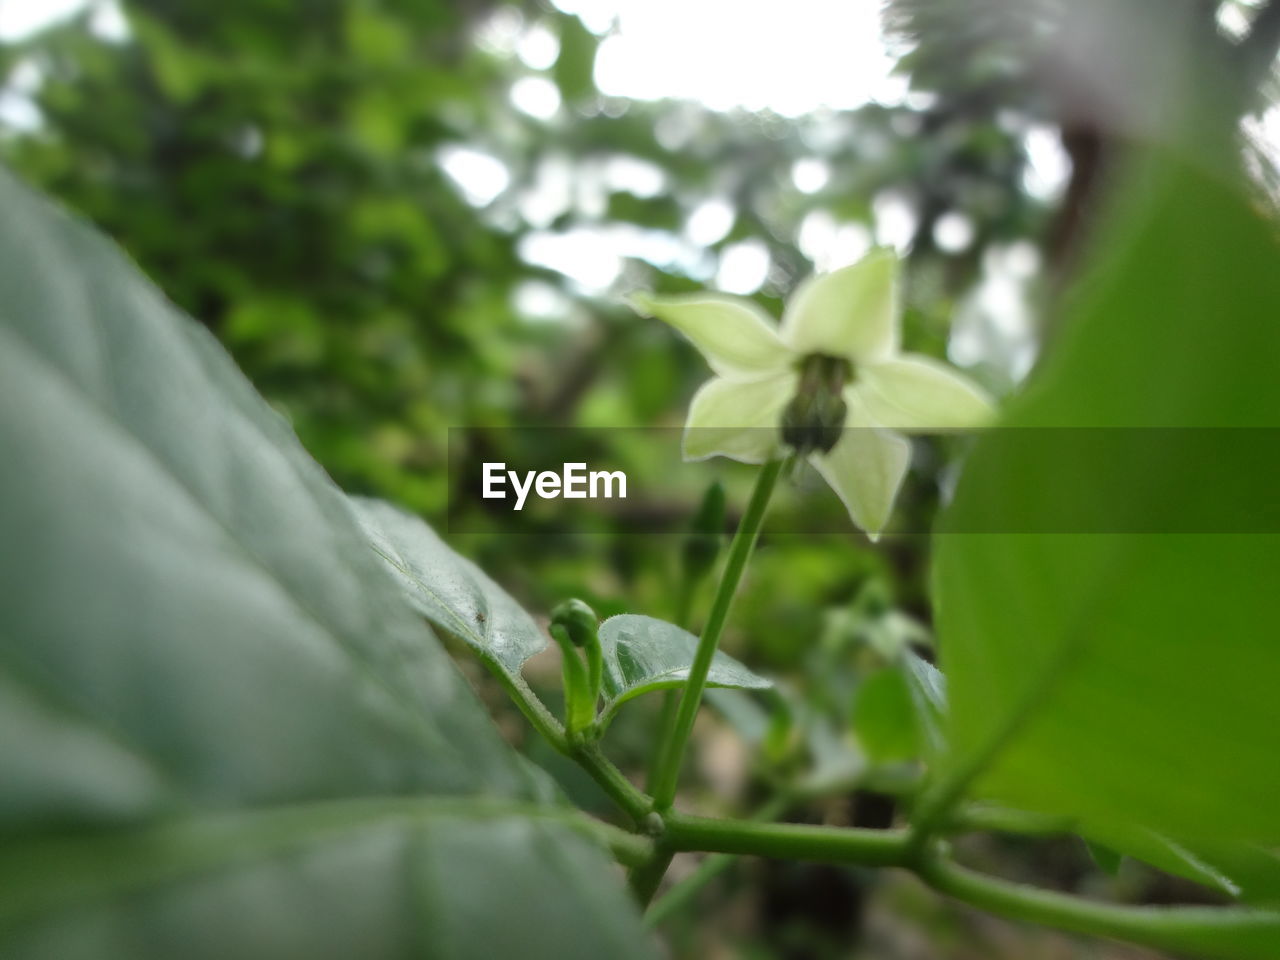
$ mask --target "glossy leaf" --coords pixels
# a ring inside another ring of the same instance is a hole
[[[1193,850],[1205,842],[1280,845],[1280,703],[1274,692],[1280,685],[1280,611],[1268,578],[1280,565],[1280,536],[1264,531],[1242,534],[1024,532],[1023,519],[1044,513],[1065,495],[1141,513],[1148,530],[1176,530],[1179,515],[1202,510],[1217,489],[1189,479],[1177,428],[1153,433],[1123,471],[1052,456],[1053,445],[977,444],[943,527],[1013,531],[941,536],[937,549],[936,582],[939,646],[950,689],[949,760],[943,775],[981,795],[1035,811],[1071,816],[1105,831],[1149,828]],[[1153,164],[1126,208],[1119,213],[1046,362],[1007,422],[1019,427],[1280,427],[1275,370],[1280,369],[1280,248],[1243,189],[1196,169],[1165,163]],[[1280,463],[1240,442],[1212,469],[1240,496],[1271,502]]]
[[[481,656],[515,678],[524,662],[546,647],[547,639],[530,616],[510,595],[470,561],[450,549],[424,521],[384,502],[354,497],[351,502],[371,545],[400,582],[409,601],[436,629],[463,640]]]
[[[681,687],[688,676],[698,642],[694,635],[670,623],[646,616],[626,614],[607,619],[600,627],[599,635],[604,661],[605,718],[613,714],[622,703],[631,698],[654,690]],[[743,689],[766,689],[772,685],[771,681],[754,673],[724,652],[716,652],[708,676],[708,685],[712,687]]]
[[[0,828],[0,955],[17,958],[334,957],[646,956],[649,949],[612,869],[538,774],[507,747],[447,657],[370,549],[345,500],[206,331],[177,313],[112,245],[0,174],[0,445],[7,463],[0,480]]]

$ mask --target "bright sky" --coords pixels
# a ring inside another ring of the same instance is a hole
[[[902,81],[889,75],[894,63],[880,40],[879,0],[564,0],[554,0],[561,9],[578,15],[597,34],[615,28],[602,44],[597,65],[597,82],[604,93],[641,99],[680,97],[702,101],[714,110],[742,107],[757,110],[768,108],[790,117],[822,107],[854,108],[874,99],[897,102],[906,93]]]
[[[579,16],[603,41],[596,62],[596,84],[605,94],[628,99],[674,98],[698,101],[715,110],[742,108],[795,116],[823,109],[853,109],[870,102],[898,104],[908,96],[904,79],[891,74],[895,61],[882,38],[879,0],[552,0],[560,9]],[[679,269],[725,292],[749,294],[760,288],[771,266],[767,249],[755,239],[732,244],[715,255],[706,250],[733,227],[733,211],[726,200],[711,198],[694,210],[679,237],[622,223],[554,232],[549,226],[571,203],[604,202],[610,189],[651,197],[667,188],[662,170],[632,158],[616,157],[597,169],[584,169],[571,158],[551,156],[542,161],[536,189],[518,198],[519,212],[534,228],[521,239],[524,259],[562,272],[580,292],[600,294],[613,288],[628,256]],[[840,223],[819,209],[804,220],[797,244],[817,269],[832,269],[857,259],[873,242],[903,247],[914,230],[914,214],[908,201],[887,193],[874,199],[874,224]],[[517,56],[532,72],[513,83],[510,102],[528,115],[549,121],[562,109],[558,90],[545,73],[557,58],[558,40],[548,29],[506,9],[480,31],[479,42],[497,53]],[[115,0],[0,0],[0,41],[17,38],[86,6],[94,10],[94,28],[114,40],[126,31]],[[466,144],[443,149],[439,161],[470,203],[486,208],[511,184],[508,170],[498,158]],[[1066,160],[1052,130],[1032,130],[1027,137],[1032,166],[1025,188],[1036,194],[1052,197],[1066,179]],[[14,77],[8,92],[0,92],[0,119],[20,127],[40,122],[21,86],[39,79]],[[530,318],[564,316],[567,300],[547,284],[533,283],[516,300]],[[935,238],[943,249],[964,249],[972,240],[972,223],[958,213],[940,220]],[[991,330],[987,304],[980,304],[964,326],[975,348],[988,354],[991,335],[1008,342],[1008,332]],[[797,190],[808,193],[821,189],[831,172],[820,158],[799,161],[791,174]],[[998,313],[1014,316],[1013,304],[1025,279],[996,258],[988,267],[995,280],[1006,280],[1005,303],[990,305]]]
[[[607,94],[642,99],[677,97],[702,101],[714,109],[770,109],[791,117],[820,107],[853,108],[873,99],[898,101],[905,93],[901,80],[888,76],[893,63],[879,40],[879,0],[645,0],[555,0],[560,9],[579,15],[590,28],[600,34],[613,30],[601,47],[596,80]],[[90,4],[105,10],[99,17],[110,20],[113,2],[97,0],[0,0],[0,40],[17,38]],[[538,59],[538,38],[519,52],[527,61]],[[526,85],[526,96],[533,101],[539,94]]]

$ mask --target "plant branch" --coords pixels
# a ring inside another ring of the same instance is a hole
[[[1102,903],[978,874],[934,853],[914,854],[906,831],[884,831],[711,819],[668,814],[662,843],[674,851],[695,850],[876,867],[901,867],[913,871],[936,891],[997,915],[1085,935],[1110,938],[1168,951],[1233,957],[1242,960],[1275,960],[1275,944],[1280,941],[1280,911],[1242,907],[1138,906]]]
[[[1035,836],[1067,834],[1077,832],[1078,824],[1073,818],[981,805],[969,805],[956,808],[946,822],[944,828],[945,832],[959,833],[974,832],[991,832]]]
[[[763,519],[776,482],[787,460],[772,460],[762,467],[746,511],[735,534],[714,600],[699,642],[680,701],[670,739],[662,746],[657,778],[653,786],[654,808],[660,811],[668,810],[673,800],[686,746],[700,705],[710,667],[738,586],[759,534]]]
[[[639,826],[653,807],[651,799],[635,787],[604,755],[597,745],[578,740],[570,741],[563,726],[547,708],[523,679],[509,673],[494,661],[481,658],[537,732],[559,752],[569,757],[581,765],[618,807]]]
[[[1280,912],[1234,907],[1159,907],[1104,904],[978,874],[952,862],[937,858],[924,860],[916,869],[920,877],[937,891],[983,909],[1011,919],[1044,925],[1075,933],[1118,939],[1163,950],[1235,957],[1241,960],[1269,960],[1275,956],[1275,944],[1280,941]]]
[[[644,824],[652,809],[652,800],[633,785],[619,769],[607,758],[595,743],[584,743],[570,749],[569,755],[581,766],[609,796],[613,802],[639,826]]]
[[[482,657],[482,661],[537,732],[558,752],[567,755],[571,753],[563,725],[546,707],[522,677],[512,675],[495,661]]]
[[[908,833],[900,830],[877,830],[796,824],[784,824],[696,817],[671,813],[665,817],[666,830],[663,840],[674,851],[702,851],[832,863],[851,863],[869,867],[908,866]]]
[[[645,914],[644,921],[649,928],[655,928],[687,903],[716,877],[738,859],[734,854],[716,853],[705,857],[694,872],[671,887],[658,902],[654,903]],[[769,822],[781,815],[791,803],[791,796],[780,794],[767,801],[750,817],[752,821]]]

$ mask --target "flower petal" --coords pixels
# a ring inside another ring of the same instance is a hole
[[[854,389],[860,397],[872,421],[882,426],[908,432],[926,432],[981,427],[994,420],[995,409],[989,396],[971,380],[943,363],[924,356],[906,354],[885,361],[860,367]]]
[[[854,264],[825,274],[815,274],[802,283],[789,300],[781,325],[782,339],[794,350],[802,354],[821,353],[846,357],[856,363],[882,358],[897,352],[899,342],[897,277],[898,261],[893,249],[881,248],[872,251]]]
[[[696,393],[691,403],[683,439],[683,455],[685,460],[699,460],[718,455],[749,463],[762,463],[781,452],[780,422],[782,411],[795,392],[797,380],[796,374],[789,373],[752,381],[733,380],[717,377],[705,383]]]
[[[876,540],[890,517],[893,505],[909,464],[910,444],[906,439],[887,430],[872,425],[854,395],[849,398],[850,412],[845,431],[836,446],[827,454],[813,454],[810,459],[823,478],[830,484],[846,507],[854,523]]]
[[[686,335],[704,356],[716,374],[733,379],[757,378],[784,369],[792,360],[771,319],[751,301],[723,295],[703,294],[656,298],[641,293],[632,296],[628,302],[642,315],[658,317]]]

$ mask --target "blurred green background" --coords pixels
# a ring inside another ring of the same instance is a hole
[[[635,317],[620,298],[636,287],[672,292],[708,287],[754,297],[771,312],[809,271],[847,264],[875,242],[895,246],[907,259],[904,344],[965,368],[999,397],[1014,391],[1053,334],[1054,305],[1089,246],[1090,227],[1134,140],[1185,142],[1189,122],[1202,133],[1194,150],[1243,156],[1263,202],[1272,186],[1280,123],[1268,97],[1274,47],[1238,44],[1258,10],[1239,2],[1010,3],[1000,0],[758,4],[452,0],[267,0],[90,2],[59,18],[38,0],[0,1],[0,160],[113,235],[177,304],[210,327],[344,490],[389,498],[441,525],[447,509],[448,428],[557,427],[606,427],[677,426],[706,369],[697,353],[664,325]],[[841,739],[853,691],[881,665],[886,643],[928,649],[927,540],[907,535],[873,546],[851,528],[831,494],[801,477],[792,492],[831,517],[829,537],[766,537],[730,627],[727,648],[753,666],[780,675],[810,720],[744,716],[700,728],[695,801],[748,808],[787,764],[863,764],[869,745]],[[678,955],[788,957],[1136,957],[1148,954],[1020,930],[939,903],[911,885],[822,866],[744,863],[666,925]],[[615,536],[604,512],[571,537],[471,536],[452,540],[535,610],[581,595],[600,611],[679,615],[681,536]],[[1098,874],[1080,842],[1005,841],[980,852],[1014,872],[1083,891],[1104,885],[1149,899],[1187,894],[1177,883],[1131,864],[1115,879]],[[627,467],[636,493],[627,509],[691,518],[708,481],[723,480],[732,524],[751,472],[723,461],[690,470],[686,500],[645,503],[645,457],[620,434],[603,456]],[[959,444],[923,441],[897,511],[901,529],[923,530],[952,484]],[[851,780],[849,789],[788,815],[876,825],[894,814],[883,794]],[[642,767],[653,710],[634,709],[611,732],[612,750]],[[535,742],[528,749],[590,807],[590,787]],[[741,743],[754,724],[774,768],[763,770]],[[488,697],[515,741],[525,732],[497,695]],[[530,668],[552,698],[555,661]],[[1252,35],[1280,31],[1273,4]],[[807,723],[802,762],[787,745]],[[825,758],[815,729],[836,739]],[[694,594],[694,627],[707,598]]]

